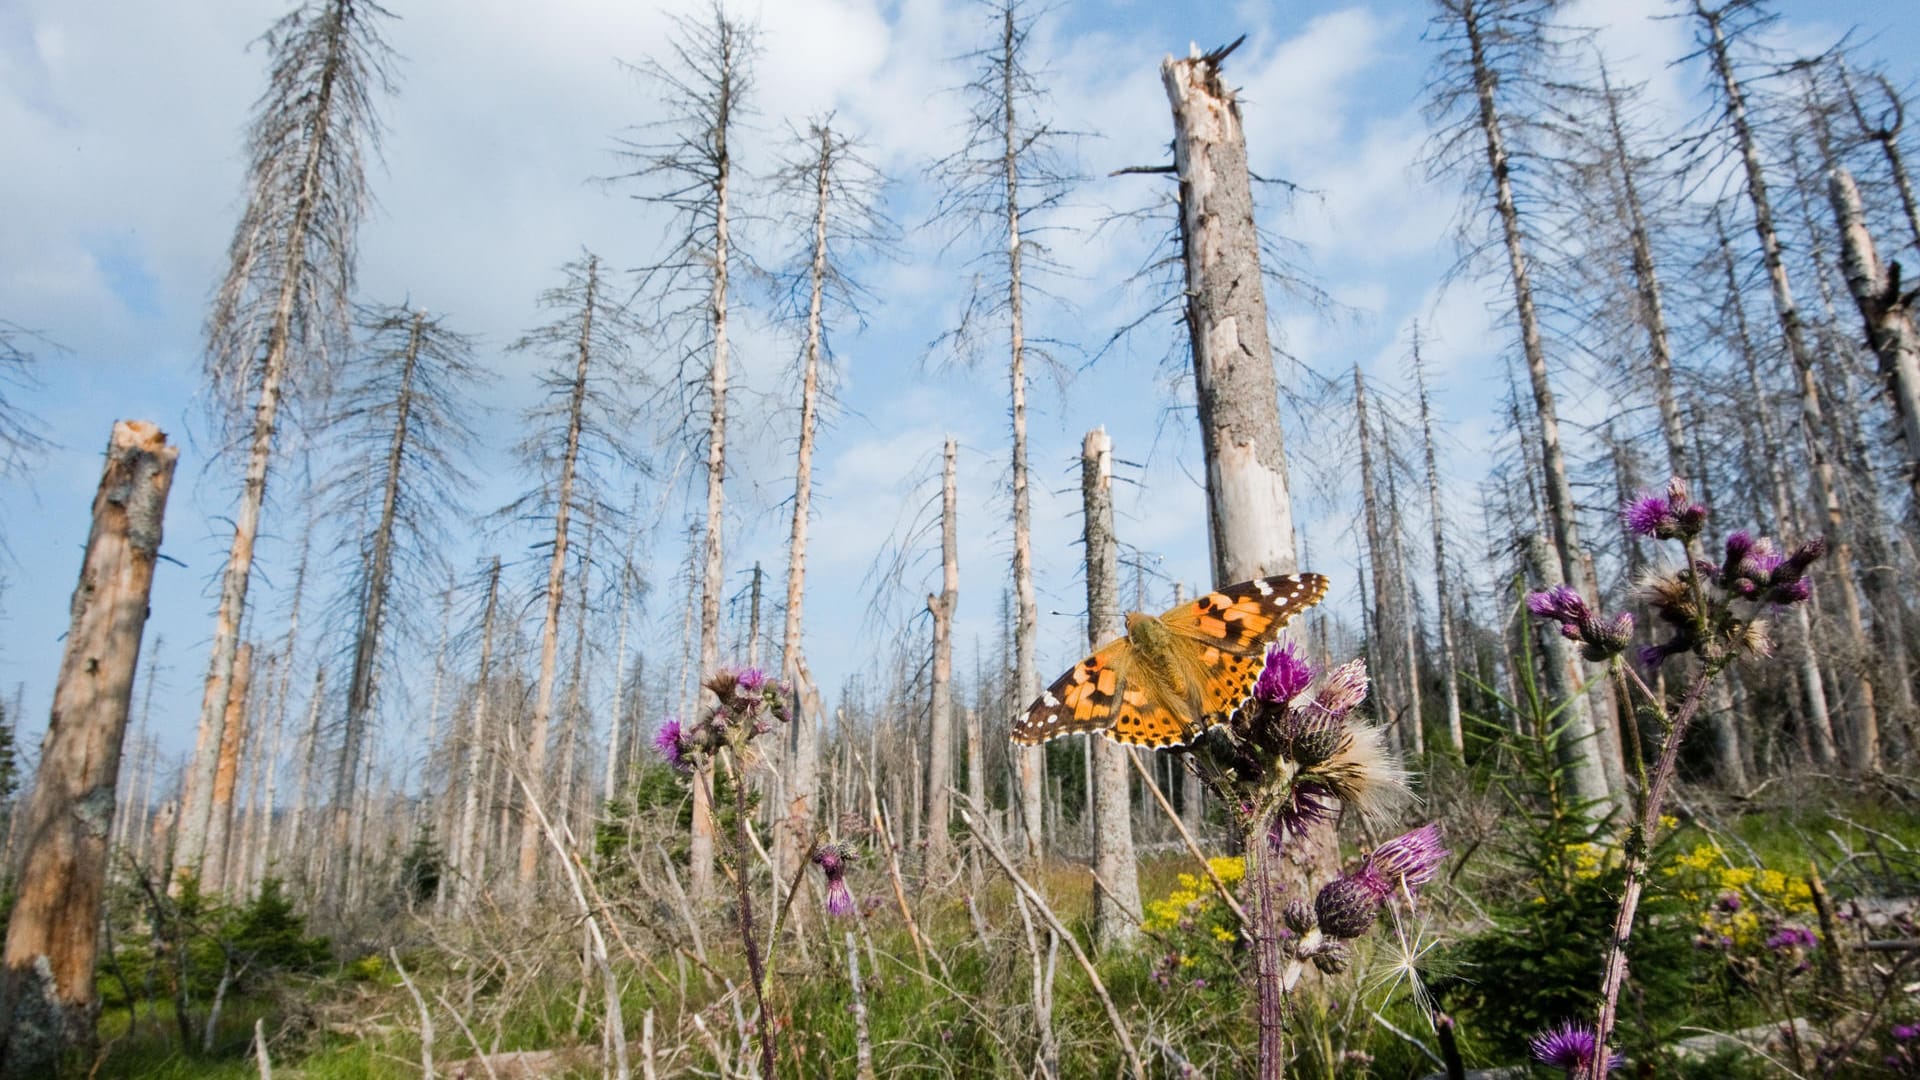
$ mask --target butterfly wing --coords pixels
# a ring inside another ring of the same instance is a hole
[[[1245,698],[1264,663],[1265,649],[1298,613],[1318,603],[1326,594],[1329,581],[1318,573],[1265,577],[1224,587],[1165,613],[1160,620],[1173,634],[1194,646],[1180,651],[1190,662],[1190,669],[1184,673],[1188,685],[1196,689],[1195,705],[1202,727],[1225,719]]]
[[[1110,642],[1072,667],[1034,701],[1025,715],[1016,719],[1009,733],[1013,741],[1034,746],[1064,735],[1104,731],[1113,723],[1127,691],[1126,682],[1132,656],[1128,639],[1123,637]]]

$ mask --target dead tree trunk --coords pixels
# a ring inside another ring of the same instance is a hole
[[[241,644],[237,652],[222,727],[222,735],[212,796],[203,865],[199,870],[199,880],[208,891],[219,892],[224,886],[223,876],[232,827],[233,799],[238,773],[240,751],[246,736],[246,722],[250,714],[248,696],[251,686],[253,647],[250,642]]]
[[[1870,655],[1854,570],[1849,525],[1842,510],[1838,480],[1827,438],[1827,423],[1811,350],[1805,338],[1803,321],[1794,298],[1773,214],[1757,140],[1748,117],[1742,84],[1735,74],[1722,21],[1726,8],[1709,10],[1701,0],[1694,0],[1693,11],[1707,30],[1706,50],[1724,98],[1725,114],[1742,161],[1747,190],[1778,321],[1799,378],[1802,422],[1814,479],[1814,493],[1823,509],[1831,572],[1828,579],[1840,588],[1843,631],[1849,655],[1859,661]],[[1860,773],[1878,769],[1880,760],[1878,721],[1871,678],[1864,669],[1854,672],[1856,691],[1847,725],[1847,764]]]
[[[1685,478],[1686,444],[1674,390],[1672,347],[1664,309],[1662,286],[1652,256],[1651,236],[1639,190],[1639,180],[1621,117],[1619,95],[1612,87],[1604,64],[1600,71],[1612,153],[1621,180],[1620,197],[1627,216],[1631,254],[1631,267],[1639,302],[1638,316],[1648,337],[1649,365],[1670,475]]]
[[[795,466],[795,493],[789,540],[786,604],[782,641],[782,670],[796,694],[788,784],[787,826],[778,833],[780,878],[790,879],[809,840],[818,796],[818,745],[820,717],[808,708],[808,697],[803,682],[802,625],[813,459],[820,404],[820,371],[824,339],[823,312],[829,265],[828,230],[836,142],[829,126],[818,125],[819,150],[814,165],[815,193],[807,323],[803,362],[800,426]]]
[[[1194,363],[1196,400],[1205,460],[1214,582],[1218,585],[1297,570],[1292,513],[1275,372],[1271,352],[1245,138],[1236,98],[1220,79],[1220,53],[1162,62],[1161,71],[1174,116],[1174,157],[1180,185],[1181,232],[1187,300],[1184,314]],[[1319,830],[1286,847],[1279,870],[1286,889],[1303,896],[1310,882],[1328,879],[1338,871],[1339,856],[1332,830]]]
[[[1831,766],[1837,758],[1835,734],[1826,697],[1825,680],[1815,652],[1809,604],[1794,605],[1800,680],[1807,708],[1807,725],[1813,758],[1823,767]],[[1744,364],[1749,391],[1756,402],[1767,402],[1768,393],[1760,377],[1756,348],[1751,336],[1730,239],[1716,216],[1716,240],[1728,307],[1733,316],[1734,344]],[[1769,484],[1775,532],[1782,534],[1800,530],[1783,464],[1782,451],[1769,409],[1761,408],[1753,412]]]
[[[568,426],[556,494],[553,533],[545,597],[539,672],[527,745],[526,796],[536,802],[546,797],[546,755],[556,671],[560,613],[563,601],[576,472],[593,349],[595,309],[598,299],[598,256],[589,256],[586,267],[584,300],[576,351],[574,379],[569,401]],[[540,848],[539,817],[529,808],[521,817],[518,860],[518,882],[523,889],[533,886]]]
[[[950,835],[953,731],[953,684],[952,628],[958,600],[957,505],[957,442],[951,435],[945,441],[942,492],[942,591],[938,596],[928,595],[927,606],[933,617],[934,632],[926,794],[928,840],[926,877],[931,881],[945,875],[953,852]]]
[[[1008,268],[1007,301],[1009,320],[1009,373],[1012,433],[1011,474],[1013,525],[1012,571],[1016,606],[1015,634],[1015,708],[1024,708],[1040,693],[1037,659],[1037,610],[1032,565],[1026,405],[1027,381],[1027,343],[1025,338],[1022,221],[1020,194],[1021,130],[1016,117],[1020,92],[1014,83],[1021,70],[1017,54],[1024,37],[1020,31],[1014,4],[1003,5],[999,62],[1003,177]],[[1044,751],[1038,747],[1009,747],[1017,762],[1025,854],[1030,861],[1038,861],[1044,853]]]
[[[1366,636],[1373,666],[1379,672],[1374,683],[1389,736],[1402,752],[1410,752],[1415,740],[1405,729],[1405,702],[1399,698],[1401,687],[1395,676],[1399,663],[1396,649],[1390,646],[1388,628],[1392,622],[1389,592],[1388,548],[1380,525],[1381,516],[1371,447],[1373,432],[1368,413],[1363,374],[1356,363],[1353,371],[1355,420],[1358,432],[1360,463],[1360,484],[1369,568],[1373,581],[1371,633]]]
[[[72,597],[70,624],[32,797],[19,816],[27,842],[6,935],[0,982],[0,1072],[22,1076],[53,1068],[64,1053],[90,1039],[97,1010],[93,980],[117,774],[168,494],[178,453],[156,426],[144,421],[120,421],[114,426],[78,585]]]
[[[1859,193],[1850,172],[1836,165],[1830,173],[1830,196],[1842,238],[1842,270],[1863,319],[1868,340],[1880,362],[1880,368],[1899,423],[1899,429],[1906,449],[1908,482],[1915,501],[1920,504],[1920,341],[1910,307],[1912,293],[1902,291],[1899,264],[1883,265],[1867,227]]]
[[[488,577],[488,591],[481,631],[481,653],[465,747],[465,781],[460,821],[455,844],[453,892],[456,911],[464,911],[478,889],[478,874],[476,869],[477,837],[482,827],[481,784],[481,762],[491,751],[486,734],[501,561],[497,554],[491,561]]]
[[[618,795],[621,779],[627,770],[622,754],[626,680],[626,653],[630,610],[637,574],[634,565],[634,548],[640,530],[633,525],[639,505],[639,492],[636,486],[633,498],[634,513],[629,513],[628,542],[621,566],[618,630],[616,637],[612,700],[609,709],[609,727],[602,795],[602,804],[611,804]]]
[[[1464,754],[1464,734],[1458,683],[1459,660],[1454,637],[1450,568],[1447,559],[1445,536],[1431,409],[1416,325],[1412,353],[1412,362],[1421,417],[1425,466],[1434,555],[1434,585],[1437,604],[1450,748],[1457,759]]]
[[[229,269],[208,324],[214,381],[252,392],[243,485],[221,587],[196,742],[181,814],[176,868],[196,874],[203,864],[224,717],[238,644],[280,405],[297,386],[309,335],[317,338],[344,321],[352,283],[356,229],[366,201],[362,151],[379,127],[372,111],[373,92],[387,84],[387,49],[372,20],[385,12],[354,0],[332,0],[317,11],[295,12],[274,28],[275,71],[252,130],[251,198],[236,230]]]
[[[1091,795],[1096,847],[1095,938],[1102,947],[1123,946],[1138,937],[1141,901],[1131,817],[1129,749],[1102,736],[1087,735],[1087,747],[1092,759]],[[1089,636],[1090,646],[1097,647],[1126,633],[1119,609],[1117,543],[1113,524],[1111,440],[1102,427],[1086,435],[1081,459]]]
[[[559,788],[550,817],[556,818],[561,836],[569,835],[575,798],[575,767],[584,703],[584,662],[588,632],[589,600],[593,551],[598,531],[598,517],[589,512],[587,535],[577,579],[576,638],[566,698],[564,722],[562,726]]]

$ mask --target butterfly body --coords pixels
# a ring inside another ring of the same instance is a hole
[[[1300,574],[1262,578],[1225,587],[1156,616],[1138,611],[1127,616],[1127,635],[1106,644],[1055,681],[1012,726],[1013,741],[1034,745],[1067,734],[1098,732],[1117,742],[1148,747],[1182,746],[1214,723],[1221,722],[1244,700],[1263,664],[1265,649],[1294,615],[1318,602],[1326,592],[1327,580],[1318,574]]]

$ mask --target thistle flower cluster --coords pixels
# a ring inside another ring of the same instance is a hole
[[[1387,750],[1381,729],[1355,720],[1354,714],[1367,697],[1368,675],[1364,660],[1357,659],[1325,671],[1316,671],[1290,643],[1271,645],[1253,691],[1216,735],[1193,748],[1199,773],[1229,806],[1237,807],[1245,825],[1266,821],[1268,839],[1276,848],[1316,823],[1330,822],[1342,803],[1376,819],[1392,808],[1404,792],[1404,774]]]
[[[1251,694],[1230,719],[1193,748],[1195,767],[1216,793],[1235,810],[1249,838],[1263,832],[1272,853],[1318,826],[1330,827],[1343,805],[1377,821],[1386,818],[1405,794],[1405,774],[1386,746],[1383,731],[1355,715],[1368,696],[1368,672],[1362,659],[1318,671],[1290,644],[1271,645]],[[1322,886],[1313,902],[1295,896],[1280,913],[1293,964],[1310,962],[1326,975],[1344,971],[1350,958],[1348,942],[1369,932],[1393,895],[1407,896],[1434,877],[1447,856],[1437,824],[1429,824],[1382,844],[1344,875]]]
[[[1691,501],[1684,480],[1674,477],[1664,495],[1644,495],[1628,502],[1621,512],[1624,525],[1634,535],[1681,542],[1688,556],[1678,569],[1650,574],[1640,585],[1640,597],[1668,632],[1667,641],[1641,647],[1636,654],[1642,665],[1656,669],[1670,657],[1693,652],[1715,668],[1740,655],[1769,656],[1773,648],[1762,611],[1803,602],[1810,597],[1809,567],[1825,553],[1825,541],[1815,538],[1785,553],[1771,540],[1740,529],[1726,537],[1723,559],[1717,563],[1699,554],[1698,543],[1710,513],[1705,506]],[[1634,630],[1634,618],[1625,612],[1608,619],[1594,612],[1576,590],[1563,585],[1530,594],[1526,603],[1532,615],[1557,622],[1562,635],[1581,644],[1581,654],[1590,661],[1603,662],[1626,651]],[[1746,601],[1750,607],[1737,610],[1734,601]]]
[[[699,720],[685,723],[669,719],[658,729],[652,744],[665,762],[681,773],[691,771],[697,761],[710,757],[723,745],[743,754],[751,740],[772,730],[775,724],[791,721],[792,690],[785,681],[774,681],[756,667],[720,670],[704,684],[718,699]]]

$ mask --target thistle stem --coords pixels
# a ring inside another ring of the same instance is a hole
[[[1609,1045],[1617,1014],[1617,1001],[1627,973],[1627,947],[1645,884],[1649,851],[1666,795],[1676,768],[1678,751],[1690,723],[1704,699],[1704,690],[1721,669],[1712,666],[1703,668],[1690,683],[1670,724],[1657,761],[1640,800],[1638,820],[1633,823],[1624,861],[1625,878],[1620,903],[1606,955],[1596,1031],[1594,1060],[1588,1068],[1587,1080],[1605,1080],[1611,1056]],[[1650,698],[1664,721],[1665,710],[1637,674],[1627,667],[1627,673]]]
[[[770,1080],[776,1076],[776,1030],[766,1001],[767,975],[755,937],[752,912],[749,864],[744,854],[749,850],[748,826],[749,812],[746,794],[744,770],[734,768],[735,849],[740,865],[734,876],[738,893],[737,920],[746,954],[759,1016],[759,1036],[764,1076]]]
[[[1259,1033],[1257,1075],[1260,1080],[1282,1080],[1284,1073],[1284,1009],[1288,981],[1283,978],[1280,935],[1280,908],[1275,895],[1278,886],[1274,872],[1274,861],[1282,856],[1280,849],[1270,841],[1267,821],[1256,819],[1250,824],[1245,839],[1255,894],[1250,927],[1256,960],[1257,1007]]]

